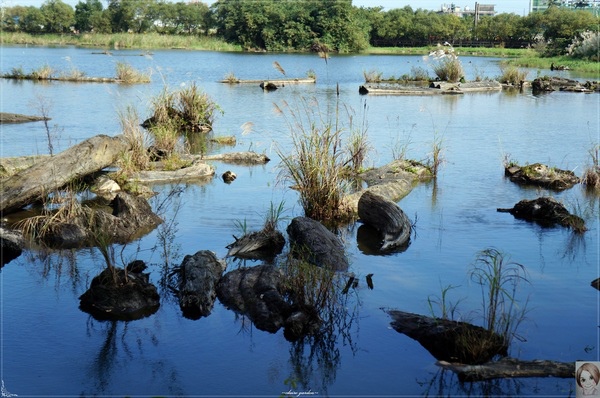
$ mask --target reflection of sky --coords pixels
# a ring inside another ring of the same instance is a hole
[[[356,6],[371,7],[383,6],[386,10],[403,7],[409,5],[414,9],[420,8],[431,10],[439,10],[442,4],[449,4],[453,1],[435,0],[353,0],[352,4]],[[495,4],[496,11],[500,13],[514,13],[520,15],[526,15],[529,9],[529,0],[504,0],[500,2],[489,1],[484,3]],[[44,2],[40,0],[0,0],[0,4],[8,6],[20,5],[27,6],[34,6],[38,7]],[[456,6],[463,8],[467,7],[474,8],[475,1],[469,0],[470,1],[454,2]],[[64,0],[65,3],[75,6],[80,0]],[[206,0],[204,2],[211,5],[214,1]]]

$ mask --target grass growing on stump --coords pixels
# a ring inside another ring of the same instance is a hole
[[[349,125],[341,125],[339,114],[339,104],[336,102],[335,115],[321,112],[318,103],[313,99],[301,98],[295,108],[284,102],[283,108],[276,106],[276,110],[286,117],[292,140],[292,154],[284,154],[281,148],[276,149],[282,160],[282,177],[291,181],[300,194],[300,202],[304,210],[305,216],[320,221],[335,222],[351,218],[350,211],[342,207],[343,199],[349,190],[349,177],[353,171],[361,169],[368,148],[366,130],[355,130],[352,126],[352,117],[348,114]],[[348,143],[343,146],[343,139],[348,139]]]

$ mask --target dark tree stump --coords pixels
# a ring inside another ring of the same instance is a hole
[[[511,214],[516,218],[535,222],[544,227],[550,227],[559,225],[572,228],[575,231],[581,233],[586,231],[585,222],[582,218],[572,214],[559,202],[553,198],[549,197],[542,197],[532,200],[521,200],[512,208],[508,209],[504,208],[498,208],[497,212],[507,212]]]
[[[135,320],[151,315],[159,309],[160,299],[155,286],[150,283],[148,274],[131,272],[126,272],[122,269],[115,268],[113,272],[107,268],[93,279],[88,290],[80,296],[80,309],[90,314],[95,318],[101,320]]]
[[[384,251],[388,251],[408,245],[412,228],[410,221],[406,215],[397,204],[367,190],[361,197],[358,203],[358,216],[363,223],[376,229],[381,234],[381,242],[379,250]]]
[[[179,276],[179,291],[178,293],[180,306],[185,317],[191,319],[198,319],[210,315],[217,295],[216,290],[216,286],[226,268],[225,262],[218,259],[214,253],[206,250],[196,252],[193,256],[187,255],[183,260],[181,265],[178,270]]]
[[[287,228],[287,232],[289,236],[292,252],[295,257],[302,259],[312,264],[328,269],[339,271],[344,271],[348,269],[349,265],[345,252],[344,247],[338,237],[319,222],[306,217],[295,217]]]

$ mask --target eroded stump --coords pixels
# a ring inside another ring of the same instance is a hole
[[[336,271],[344,271],[348,269],[349,263],[345,253],[344,247],[338,237],[319,222],[306,217],[295,217],[287,228],[291,249],[294,256],[317,266]]]
[[[363,223],[374,228],[379,232],[380,238],[379,250],[384,252],[403,247],[408,245],[412,228],[411,222],[399,206],[395,203],[382,197],[370,191],[366,191],[361,197],[358,203],[358,216]]]
[[[520,184],[537,186],[558,191],[568,189],[579,183],[580,179],[570,170],[562,170],[539,163],[525,166],[512,165],[505,167],[505,175],[512,181]]]
[[[585,222],[582,218],[572,214],[558,201],[551,197],[542,197],[532,200],[522,200],[515,204],[513,208],[500,208],[496,210],[499,212],[507,212],[511,214],[516,218],[525,220],[535,222],[544,227],[551,227],[557,225],[572,228],[575,232],[582,233],[586,231]]]

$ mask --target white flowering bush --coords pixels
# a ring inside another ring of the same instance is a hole
[[[580,59],[588,59],[594,61],[600,61],[600,32],[590,31],[583,31],[578,37],[575,37],[570,45],[566,49],[569,56]]]

